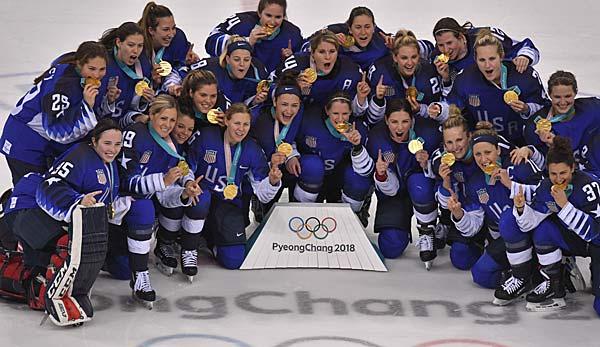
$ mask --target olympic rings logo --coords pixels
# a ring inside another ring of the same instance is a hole
[[[316,239],[322,240],[327,238],[329,234],[336,230],[337,226],[337,221],[332,217],[326,217],[321,220],[318,218],[313,216],[309,217],[305,220],[298,216],[290,218],[288,225],[289,229],[301,239],[304,240],[309,239],[313,234]],[[303,231],[307,231],[304,234]]]

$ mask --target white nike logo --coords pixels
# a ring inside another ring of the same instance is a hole
[[[247,169],[250,167],[248,166],[244,166],[240,165],[239,168],[243,170]]]
[[[243,233],[237,233],[236,236],[239,237],[243,235]]]

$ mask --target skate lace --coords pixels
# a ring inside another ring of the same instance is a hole
[[[195,267],[197,264],[197,250],[184,250],[182,253],[182,263],[184,267]]]
[[[548,290],[550,286],[550,282],[549,280],[545,280],[536,286],[536,288],[532,291],[536,294],[542,294],[548,291]]]
[[[176,256],[175,250],[173,244],[161,243],[159,244],[159,248],[162,254],[167,257],[171,258],[175,258]]]
[[[434,230],[435,236],[438,239],[446,239],[446,237],[448,233],[448,226],[442,224],[438,224]]]
[[[420,235],[418,240],[415,245],[415,247],[419,248],[420,251],[432,251],[433,249],[433,237],[432,235],[422,234],[424,235]]]
[[[502,285],[502,289],[509,294],[513,294],[515,292],[519,290],[523,283],[523,280],[513,276],[512,276],[506,280]]]
[[[134,289],[137,291],[148,292],[153,291],[153,289],[150,282],[149,272],[147,271],[137,272],[137,276]]]

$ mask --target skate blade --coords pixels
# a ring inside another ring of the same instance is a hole
[[[45,313],[39,325],[40,326],[41,326],[48,320],[49,316],[49,314],[47,313]]]
[[[432,267],[433,263],[433,261],[426,261],[425,263],[424,261],[425,269],[428,271],[430,271]]]
[[[523,299],[524,295],[521,296],[513,299],[507,300],[496,298],[495,297],[491,304],[498,306],[506,306],[516,301]]]
[[[157,262],[156,263],[156,267],[160,272],[169,277],[172,276],[173,272],[174,272],[174,268],[169,267],[163,264],[159,261]]]
[[[555,311],[563,309],[567,306],[566,305],[564,298],[559,298],[557,299],[552,299],[545,301],[541,303],[537,303],[527,302],[526,309],[527,311],[536,312],[542,312]]]
[[[194,277],[195,276],[192,276],[188,275],[187,278],[189,282],[189,283],[193,283]]]
[[[139,304],[149,310],[152,310],[153,308],[153,303],[155,302],[150,301],[146,301],[139,298],[134,294],[136,293],[132,293],[132,298],[133,302]]]

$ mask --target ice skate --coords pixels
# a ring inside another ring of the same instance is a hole
[[[513,302],[523,298],[526,294],[530,292],[532,288],[531,281],[512,276],[510,276],[495,290],[493,304],[500,306],[504,306],[508,305]]]
[[[158,270],[167,276],[171,276],[177,266],[177,260],[176,256],[175,243],[167,243],[163,241],[158,240],[155,248],[154,253],[156,257],[156,266]]]
[[[197,250],[182,250],[181,255],[181,259],[182,273],[187,276],[190,283],[192,283],[194,278],[198,271],[197,268],[197,257],[198,253]]]
[[[562,274],[554,278],[549,277],[544,271],[540,271],[542,275],[542,281],[537,285],[533,291],[526,296],[527,303],[526,308],[529,311],[543,312],[557,310],[567,307],[564,298],[566,294],[562,281]]]
[[[130,286],[132,289],[132,298],[150,310],[153,308],[153,304],[156,299],[156,294],[151,285],[148,271],[142,271],[140,272],[136,272],[133,274],[133,278],[130,282]]]
[[[425,269],[428,271],[432,268],[433,262],[437,255],[437,253],[433,245],[433,235],[427,234],[421,234],[415,246],[420,250],[419,254],[421,261],[423,261],[425,265]]]

